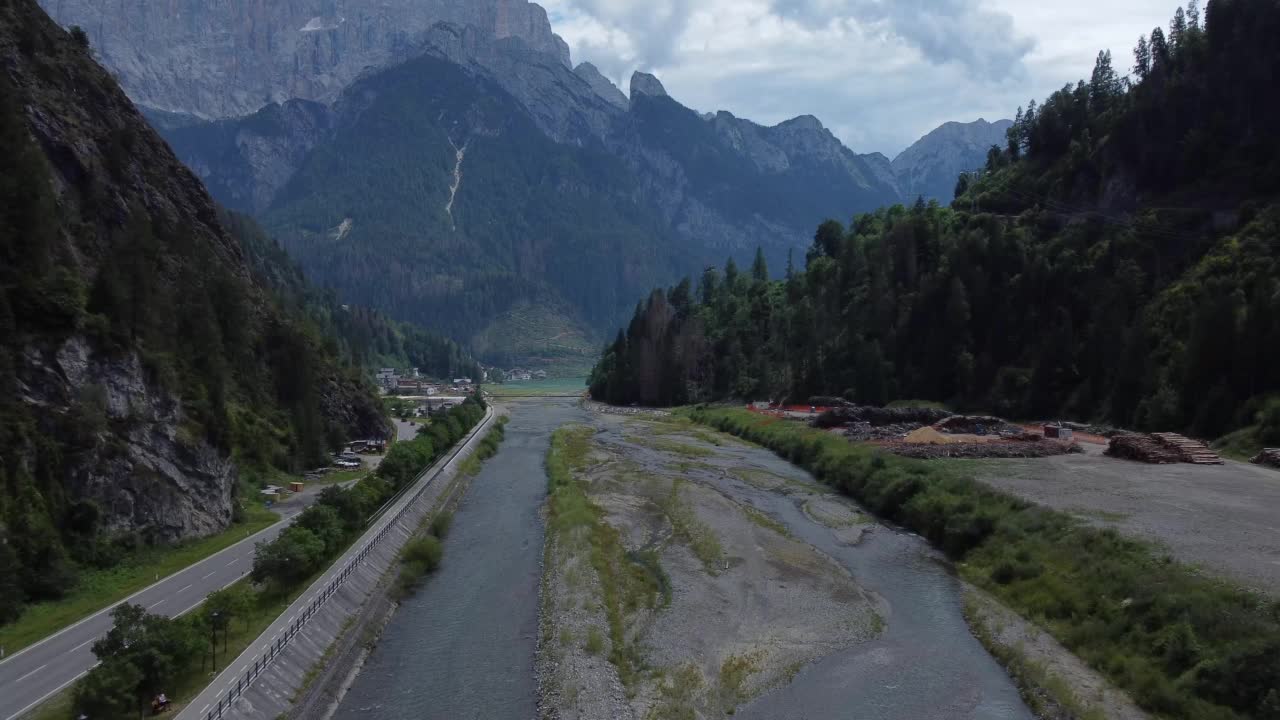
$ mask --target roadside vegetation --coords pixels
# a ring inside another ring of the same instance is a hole
[[[249,580],[211,594],[198,611],[175,619],[147,613],[142,607],[125,604],[113,611],[114,628],[92,648],[100,663],[75,685],[69,719],[84,714],[96,720],[125,720],[139,715],[157,693],[164,692],[175,702],[183,698],[184,678],[207,678],[204,663],[210,661],[215,642],[229,648],[233,620],[242,623],[247,643],[254,639],[252,620],[261,616],[267,624],[331,565],[332,561],[357,540],[375,514],[481,421],[486,408],[478,396],[438,415],[435,422],[411,441],[395,443],[376,472],[348,489],[335,484],[325,487],[316,503],[301,513],[273,542],[258,544]],[[430,563],[432,548],[413,548],[415,562]],[[193,695],[204,685],[197,682],[190,686]]]
[[[853,498],[877,514],[923,535],[955,561],[963,576],[1050,632],[1058,641],[1129,694],[1143,708],[1164,717],[1191,720],[1225,720],[1280,717],[1280,626],[1274,605],[1259,596],[1206,577],[1166,557],[1150,545],[1123,537],[1112,529],[1095,529],[1065,514],[1038,507],[932,463],[889,456],[803,425],[738,410],[697,408],[690,412],[693,419],[767,447]]]
[[[130,553],[129,558],[112,567],[83,571],[73,590],[60,599],[36,603],[26,606],[16,621],[0,627],[0,646],[10,655],[123,599],[165,577],[204,559],[272,525],[279,520],[279,516],[255,504],[248,504],[239,523],[220,534],[177,546],[140,548]]]

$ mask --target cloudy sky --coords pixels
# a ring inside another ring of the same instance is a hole
[[[701,111],[724,110],[768,125],[802,113],[816,115],[852,148],[860,152],[880,151],[891,157],[943,121],[1008,118],[1032,96],[1039,101],[1065,83],[1088,77],[1098,50],[1111,49],[1119,72],[1132,66],[1131,50],[1139,35],[1169,21],[1178,0],[783,0],[539,0],[549,11],[555,30],[570,43],[575,62],[591,61],[626,91],[630,75],[636,68],[656,74],[676,100]]]

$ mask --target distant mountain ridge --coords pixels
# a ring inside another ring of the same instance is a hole
[[[309,273],[355,301],[444,331],[493,355],[504,342],[528,349],[544,338],[550,352],[563,352],[565,333],[594,348],[602,330],[627,315],[635,293],[732,256],[745,263],[759,246],[776,269],[811,243],[813,224],[912,199],[888,158],[851,152],[812,115],[766,127],[724,112],[701,115],[675,101],[653,74],[636,73],[626,95],[588,62],[575,66],[539,6],[517,0],[417,2],[402,22],[390,23],[406,0],[303,3],[286,9],[243,0],[189,13],[185,4],[134,6],[117,18],[82,0],[43,0],[60,19],[88,27],[92,41],[185,163],[196,171],[220,203],[259,216]],[[229,26],[236,50],[210,44],[205,34]],[[426,276],[405,274],[396,267],[412,256],[432,269]],[[241,117],[230,117],[258,92],[272,101]],[[158,40],[135,51],[138,27],[148,27]],[[223,71],[195,71],[174,59],[197,59]],[[403,67],[429,69],[434,75],[406,80]],[[518,136],[505,159],[485,155]],[[271,49],[258,43],[265,26],[275,33]],[[574,224],[596,228],[596,239],[583,239]],[[476,163],[492,161],[488,174],[476,173]],[[367,167],[373,157],[383,158],[384,169]],[[403,158],[419,158],[416,167],[400,167]],[[247,68],[261,68],[261,77],[246,77]],[[192,114],[221,119],[193,123]],[[508,337],[522,327],[529,337]]]
[[[569,47],[552,30],[544,8],[524,0],[297,0],[286,3],[273,0],[238,0],[212,3],[205,0],[171,0],[167,2],[108,3],[97,0],[40,0],[45,9],[59,24],[82,26],[103,63],[112,68],[126,92],[139,106],[211,120],[252,114],[269,103],[295,99],[331,101],[367,68],[385,66],[418,46],[417,36],[440,22],[474,26],[498,38],[519,38],[532,48],[569,64]]]
[[[805,116],[767,128],[724,112],[704,117],[674,101],[654,76],[637,73],[628,98],[588,64],[574,68],[516,38],[498,39],[475,27],[441,23],[424,33],[418,58],[365,74],[329,105],[297,100],[267,107],[250,117],[165,130],[176,152],[233,208],[258,214],[309,273],[363,303],[403,318],[440,327],[493,356],[505,335],[513,346],[528,347],[534,338],[511,338],[508,333],[521,325],[502,318],[549,317],[527,310],[529,303],[544,304],[561,323],[543,339],[567,333],[595,347],[600,329],[631,311],[626,299],[646,283],[662,282],[733,255],[745,261],[758,245],[781,268],[789,252],[808,247],[814,218],[845,217],[901,199],[886,159],[848,151],[816,118]],[[593,250],[573,249],[578,232],[546,211],[555,204],[574,209],[580,224],[599,223]],[[433,268],[429,278],[413,279],[392,268],[418,255]],[[394,256],[389,275],[352,268]],[[537,201],[542,183],[555,183],[560,192]],[[504,171],[477,173],[477,163],[496,162]],[[517,137],[522,141],[501,156],[487,155]],[[511,200],[500,208],[490,204],[497,195]],[[383,165],[363,170],[372,157]]]
[[[970,123],[948,122],[927,134],[893,159],[892,168],[899,181],[905,200],[909,202],[920,196],[930,199],[936,199],[945,204],[952,200],[958,176],[962,173],[982,168],[986,162],[988,152],[993,145],[1003,148],[1006,144],[1006,133],[1013,123],[1010,119],[988,122],[983,118]]]

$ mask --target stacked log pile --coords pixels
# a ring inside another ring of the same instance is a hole
[[[1251,460],[1252,463],[1257,464],[1270,466],[1276,468],[1280,468],[1280,448],[1265,449]]]
[[[1223,461],[1219,455],[1200,442],[1175,433],[1154,433],[1153,437],[1158,441],[1175,452],[1183,462],[1206,465],[1213,464],[1223,464]]]
[[[1106,451],[1107,456],[1155,464],[1175,464],[1181,462],[1181,456],[1173,449],[1147,434],[1129,433],[1114,436],[1111,440]]]

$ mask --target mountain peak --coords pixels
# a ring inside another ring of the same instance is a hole
[[[595,93],[616,107],[626,109],[628,104],[627,97],[606,77],[591,62],[583,62],[574,69],[574,73],[588,84]]]
[[[140,106],[208,119],[238,117],[254,113],[269,101],[298,98],[329,103],[338,97],[346,86],[370,68],[388,67],[413,55],[420,38],[440,22],[473,29],[496,40],[517,39],[531,49],[571,69],[569,45],[553,31],[545,8],[527,0],[370,0],[271,2],[260,0],[103,3],[99,0],[38,0],[61,26],[78,25],[87,31],[96,56],[113,71],[132,100]]]
[[[630,91],[630,95],[633,101],[639,95],[655,97],[667,97],[668,94],[659,79],[652,74],[636,71],[631,78]]]
[[[776,127],[797,130],[824,131],[827,129],[818,118],[810,114],[805,114],[782,122]]]

